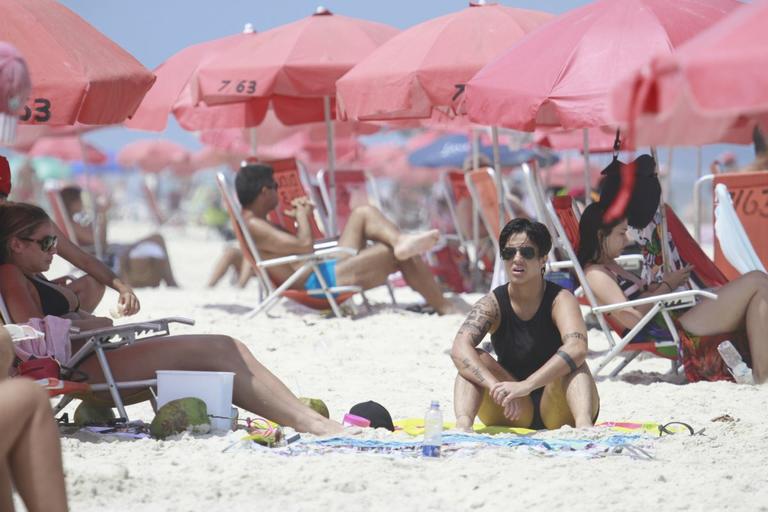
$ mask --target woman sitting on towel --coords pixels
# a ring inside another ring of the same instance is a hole
[[[223,335],[182,335],[158,337],[106,352],[114,378],[118,381],[154,379],[156,370],[226,371],[235,372],[233,400],[236,405],[302,432],[326,434],[342,431],[341,425],[318,414],[300,402],[282,382],[257,361],[242,342]],[[52,313],[54,309],[66,315],[65,309],[72,310],[71,298],[58,288],[38,283],[40,273],[47,271],[56,252],[56,241],[51,220],[43,210],[33,205],[8,203],[0,206],[0,292],[5,300],[12,322],[20,323]],[[88,383],[104,383],[105,379],[96,357],[90,356],[77,368],[89,376]],[[108,318],[88,317],[74,318],[73,325],[83,328],[112,324]],[[127,404],[149,399],[144,389],[132,397],[126,392],[122,392]],[[109,395],[105,393],[96,396],[110,401]],[[73,353],[81,347],[73,346]]]
[[[14,357],[13,347],[10,335],[4,328],[0,328],[0,424],[0,511],[13,511],[13,487],[17,490],[28,511],[67,511],[67,504],[59,435],[47,394],[39,385],[28,379],[6,379]]]
[[[725,376],[720,359],[714,351],[716,343],[728,338],[733,340],[747,362],[751,359],[754,380],[759,383],[765,382],[768,377],[768,344],[765,339],[765,334],[768,330],[768,275],[757,270],[746,274],[716,290],[718,298],[701,302],[674,319],[679,331],[686,339],[695,339],[700,352],[711,345],[710,353],[715,357],[704,358],[701,354],[697,358],[713,360],[721,369],[715,373],[701,366],[699,378],[714,380]],[[583,212],[580,222],[580,242],[578,250],[578,259],[585,270],[587,282],[601,304],[611,304],[639,298],[669,293],[686,283],[692,268],[688,266],[666,274],[661,282],[646,285],[635,275],[621,268],[614,260],[631,241],[627,235],[628,224],[625,218],[609,223],[603,221],[606,205],[592,202]],[[627,308],[612,314],[614,318],[627,329],[634,327],[653,305],[649,304],[633,308]],[[747,346],[737,342],[740,333],[746,331]],[[691,380],[692,376],[687,367],[686,372]],[[713,338],[704,341],[705,336]]]
[[[471,431],[477,414],[485,425],[498,425],[539,429],[555,429],[567,424],[578,427],[593,426],[599,410],[599,398],[594,380],[585,362],[587,351],[586,329],[577,300],[570,292],[544,279],[545,265],[552,242],[547,228],[541,223],[519,218],[511,221],[504,227],[499,237],[499,246],[509,282],[495,289],[477,302],[456,335],[450,354],[458,370],[454,391],[454,408],[458,428]],[[489,331],[497,359],[476,348]]]

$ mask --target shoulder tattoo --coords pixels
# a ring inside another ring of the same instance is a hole
[[[587,343],[588,339],[587,336],[580,332],[576,331],[572,332],[570,332],[562,336],[562,341],[564,342],[569,339],[572,338],[582,341],[586,343]]]

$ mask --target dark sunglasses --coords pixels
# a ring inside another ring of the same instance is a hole
[[[527,260],[533,260],[536,256],[536,251],[534,247],[528,246],[524,246],[520,247],[506,247],[500,250],[502,260],[510,260],[514,258],[519,251],[522,257]]]
[[[21,240],[37,243],[43,252],[48,252],[55,248],[57,244],[58,239],[56,235],[47,235],[42,238],[38,239],[34,239],[30,238],[20,237]]]
[[[278,188],[278,183],[274,181],[273,181],[269,183],[265,185],[264,184],[264,188],[268,188],[272,190],[277,190]]]

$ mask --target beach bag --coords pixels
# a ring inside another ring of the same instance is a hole
[[[57,360],[52,357],[37,358],[33,356],[28,360],[20,362],[17,367],[17,376],[30,378],[36,380],[52,378],[57,379],[61,379],[61,366]]]

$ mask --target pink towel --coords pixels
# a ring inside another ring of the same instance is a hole
[[[42,319],[32,317],[27,323],[37,330],[45,333],[44,335],[35,339],[22,341],[14,344],[16,355],[21,359],[26,361],[32,356],[38,358],[52,356],[61,363],[66,364],[71,357],[71,346],[69,334],[72,320],[49,315]]]

